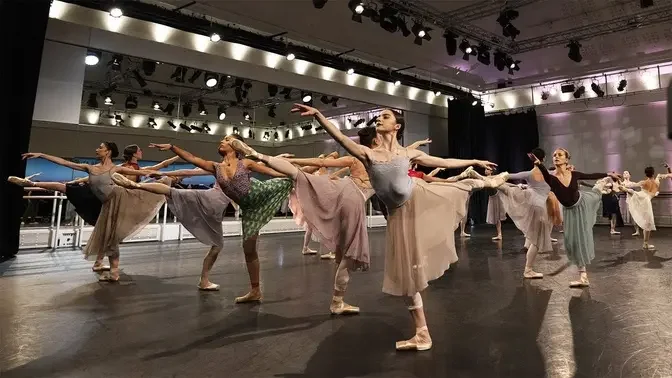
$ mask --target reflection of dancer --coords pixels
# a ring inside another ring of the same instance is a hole
[[[622,175],[623,175],[623,182],[620,184],[626,188],[629,188],[633,186],[636,187],[637,183],[632,182],[631,179],[631,175],[629,171],[624,171]],[[631,236],[638,236],[640,235],[639,230],[639,228],[633,218],[631,221],[634,228],[634,232]],[[627,196],[626,198],[626,207],[627,205]],[[629,208],[627,211],[629,212]]]
[[[366,222],[366,201],[374,194],[364,164],[350,155],[336,159],[279,159],[260,154],[241,142],[235,141],[231,144],[237,151],[260,160],[279,172],[293,178],[294,182],[294,190],[290,198],[290,207],[297,223],[316,234],[325,247],[334,251],[338,266],[335,278],[333,296],[330,308],[331,314],[348,314],[359,313],[359,308],[345,303],[343,299],[352,270],[368,270],[370,260],[368,236]],[[317,176],[307,174],[295,166],[337,167],[347,166],[351,173],[349,178],[334,180],[325,175]],[[375,130],[367,129],[358,130],[360,143],[365,146],[371,146],[376,136]]]
[[[451,264],[457,261],[453,232],[456,228],[458,220],[463,217],[464,203],[471,190],[500,185],[506,178],[501,176],[486,182],[479,180],[464,180],[457,183],[429,183],[408,176],[409,164],[414,163],[429,167],[459,168],[474,165],[490,167],[494,164],[485,161],[435,158],[417,150],[408,150],[398,144],[397,135],[403,133],[404,123],[403,116],[388,109],[383,111],[377,118],[376,129],[381,143],[377,148],[371,149],[354,142],[326,119],[317,109],[297,103],[292,112],[300,112],[304,116],[313,116],[327,132],[351,154],[363,163],[370,177],[372,185],[389,210],[386,237],[387,241],[383,292],[406,298],[416,329],[414,338],[396,343],[397,350],[427,350],[431,348],[432,342],[427,326],[420,292],[428,286],[428,282],[441,276]],[[442,222],[435,221],[443,218]]]
[[[221,163],[204,160],[172,144],[151,144],[150,147],[155,147],[163,151],[169,150],[189,162],[215,176],[218,183],[226,196],[238,204],[242,212],[243,246],[251,286],[251,290],[245,295],[235,299],[235,303],[261,301],[262,297],[260,286],[260,267],[257,248],[257,241],[260,229],[272,219],[284,199],[288,196],[292,186],[291,180],[283,179],[272,179],[261,182],[250,177],[252,171],[275,177],[285,176],[263,165],[248,159],[243,159],[231,146],[232,140],[243,140],[240,136],[234,134],[226,137],[219,143],[218,152],[223,158]]]
[[[114,174],[113,179],[116,184],[131,189],[141,189],[153,193],[164,195],[171,211],[182,225],[200,242],[211,247],[204,259],[198,289],[206,291],[217,291],[220,286],[209,281],[209,274],[224,244],[222,225],[224,214],[230,202],[229,198],[224,194],[218,184],[207,190],[189,189],[177,189],[162,183],[137,183],[120,174]],[[162,175],[173,177],[195,176],[202,175],[211,175],[211,173],[200,169],[188,169],[168,172],[162,172]]]
[[[654,249],[654,246],[649,244],[651,231],[656,230],[654,217],[651,202],[652,198],[658,195],[660,184],[660,180],[672,177],[672,174],[658,174],[654,179],[655,169],[649,166],[645,168],[645,174],[647,178],[635,184],[628,183],[621,185],[620,189],[627,192],[627,197],[626,201],[628,205],[628,209],[634,221],[643,231],[643,249]],[[631,187],[638,187],[642,189],[641,191],[634,191]]]
[[[111,159],[118,156],[118,150],[115,144],[111,142],[104,142],[95,150],[100,163],[94,165],[75,163],[56,157],[39,153],[30,153],[24,154],[24,158],[43,158],[57,164],[65,166],[76,170],[88,172],[90,186],[93,193],[103,204],[95,226],[84,251],[86,256],[97,255],[93,270],[98,271],[104,270],[102,263],[104,256],[108,257],[110,264],[110,273],[101,276],[100,281],[106,281],[115,282],[119,280],[119,244],[126,238],[131,236],[141,230],[153,219],[165,200],[163,196],[156,195],[151,193],[130,191],[115,185],[112,181],[112,173],[118,173],[128,175],[135,174],[148,175],[155,172],[147,170],[134,170],[114,165]]]
[[[599,180],[591,191],[579,190],[578,180],[587,180],[602,179],[609,176],[605,173],[599,173],[587,174],[576,171],[568,171],[567,167],[570,157],[569,151],[561,148],[553,152],[553,162],[556,170],[551,174],[537,157],[530,153],[530,157],[534,163],[540,170],[545,180],[563,207],[564,233],[564,244],[569,261],[578,266],[580,274],[580,280],[571,282],[570,287],[585,287],[589,285],[586,267],[595,256],[594,250],[593,229],[597,216],[597,212],[600,205],[601,196],[606,180]]]
[[[620,235],[620,231],[616,231],[616,227],[619,226],[619,227],[623,225],[623,221],[620,212],[619,200],[616,188],[611,189],[607,189],[605,194],[602,195],[602,216],[610,220],[610,235]]]
[[[506,220],[506,211],[503,205],[502,199],[499,191],[490,189],[486,191],[489,194],[488,199],[487,214],[486,219],[486,223],[495,225],[497,234],[491,240],[502,240],[501,222]],[[485,176],[492,176],[493,171],[489,169],[485,169]]]

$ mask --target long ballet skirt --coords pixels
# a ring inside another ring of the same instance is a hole
[[[313,232],[327,249],[335,252],[337,263],[345,256],[351,270],[368,270],[370,262],[369,245],[366,221],[365,196],[350,178],[332,180],[327,176],[315,176],[299,170],[294,185],[289,204],[297,224]]]
[[[255,235],[273,218],[285,199],[288,197],[293,185],[292,179],[283,178],[277,178],[261,181],[251,178],[250,181],[250,190],[238,203],[242,211],[241,220],[242,220],[243,240]]]
[[[495,192],[495,194],[488,197],[488,202],[486,220],[487,224],[496,224],[502,221],[506,220],[507,214],[502,202],[499,192]]]
[[[557,198],[553,192],[550,192],[546,200],[546,207],[549,218],[554,226],[558,226],[562,225],[563,221],[562,210],[561,206]]]
[[[636,191],[627,194],[626,202],[630,213],[634,222],[641,228],[646,231],[651,231],[656,230],[651,200],[653,196],[647,191],[641,190],[640,191]]]
[[[441,277],[451,264],[457,262],[458,258],[455,246],[454,233],[467,212],[466,204],[471,190],[483,188],[485,182],[481,180],[466,179],[455,183],[427,183],[423,180],[413,178],[413,187],[411,197],[400,207],[389,210],[387,226],[385,267],[382,292],[397,296],[411,296],[423,290],[428,286],[428,282]],[[395,159],[391,164],[404,159]]]
[[[576,204],[569,207],[563,207],[564,229],[564,245],[569,261],[575,265],[582,267],[588,266],[595,256],[594,247],[593,228],[597,219],[597,214],[600,206],[602,194],[597,188],[589,190],[579,190],[580,197]]]
[[[212,188],[205,190],[171,188],[169,197],[167,197],[167,203],[172,213],[176,216],[178,220],[195,238],[205,245],[222,247],[224,242],[222,224],[225,212],[230,202],[230,200],[222,191],[218,184]]]
[[[533,189],[522,189],[517,186],[509,184],[504,184],[498,188],[504,209],[516,226],[532,244],[537,246],[540,252],[552,251],[551,235],[553,224],[548,212],[546,204],[546,196],[538,193]]]
[[[66,191],[65,193],[68,200],[73,206],[77,214],[89,225],[95,226],[102,208],[102,201],[96,197],[92,191],[88,183],[69,183],[65,185]]]
[[[114,185],[103,203],[101,211],[93,231],[84,250],[85,256],[96,255],[100,252],[107,256],[119,256],[119,244],[125,239],[131,237],[143,229],[155,216],[165,202],[165,196],[140,190],[131,190]],[[109,172],[101,174],[109,176]],[[161,180],[169,183],[169,179]],[[90,176],[92,181],[94,176]]]

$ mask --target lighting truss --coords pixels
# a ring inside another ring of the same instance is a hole
[[[660,7],[650,8],[641,12],[616,18],[601,22],[592,24],[569,30],[556,32],[535,38],[520,41],[515,44],[515,53],[521,53],[536,50],[555,45],[565,44],[571,40],[584,41],[598,36],[650,26],[662,23],[672,21],[672,4]]]
[[[454,24],[462,24],[487,17],[492,15],[499,14],[504,8],[517,9],[537,2],[541,0],[512,0],[508,1],[504,0],[482,0],[473,4],[465,6],[449,12],[443,12],[443,18]]]

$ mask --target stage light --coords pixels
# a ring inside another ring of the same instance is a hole
[[[353,68],[349,68],[347,71],[347,74],[350,75],[354,74],[355,70]]]
[[[599,97],[604,97],[605,93],[599,86],[597,83],[593,82],[591,85],[591,88],[595,94]]]
[[[116,114],[115,117],[115,122],[117,126],[124,126],[125,123],[121,115],[120,114]]]
[[[505,37],[510,37],[513,41],[521,32],[511,24],[511,21],[517,18],[519,14],[517,11],[510,9],[506,9],[502,11],[496,21],[502,26],[502,32]]]
[[[109,12],[110,16],[111,16],[114,18],[119,18],[123,16],[123,13],[121,9],[117,7],[113,7]]]
[[[561,85],[561,92],[564,93],[571,93],[575,91],[575,85],[571,84],[565,84]]]
[[[479,103],[477,102],[479,101],[475,100],[471,102],[473,103],[470,105],[475,106]]]
[[[206,86],[210,88],[215,87],[217,84],[219,80],[218,79],[218,75],[213,73],[206,73],[204,77],[204,81]]]
[[[417,45],[422,45],[422,41],[423,39],[429,41],[431,40],[431,36],[429,35],[429,31],[431,31],[431,29],[423,26],[423,25],[419,23],[415,23],[411,29],[413,33],[416,37],[413,42]]]
[[[163,109],[164,113],[165,113],[170,116],[172,116],[172,114],[175,108],[175,105],[171,102]]]
[[[210,41],[213,42],[219,42],[221,40],[221,36],[220,35],[216,33],[212,33],[210,36]]]
[[[289,139],[290,137],[290,130],[288,130],[290,129],[286,130],[285,135],[285,139]]]
[[[153,101],[153,109],[156,111],[161,111],[161,106],[158,101]]]
[[[474,50],[470,43],[465,39],[460,43],[459,48],[463,53],[463,60],[468,61],[470,55],[476,55]]]
[[[290,61],[294,60],[296,58],[295,54],[290,52],[290,53],[287,54],[286,57],[287,60]]]
[[[155,119],[150,117],[149,119],[148,117],[148,120],[147,125],[152,128],[155,128],[157,126],[157,122],[156,124]]]
[[[331,101],[331,103],[333,107],[337,107],[338,105],[339,98],[337,97],[332,97],[330,103]]]
[[[278,91],[278,86],[276,85],[268,84],[268,94],[270,97],[274,97],[277,95]]]
[[[446,50],[448,54],[448,55],[452,56],[456,54],[457,48],[457,36],[451,32],[447,31],[446,31],[444,35],[445,41]]]
[[[87,106],[91,108],[96,108],[98,107],[97,96],[95,93],[90,93],[87,102]]]
[[[490,65],[491,61],[490,50],[489,52],[489,47],[483,44],[480,44],[477,50],[477,60],[480,62],[485,65]]]
[[[500,51],[496,51],[494,54],[494,64],[496,68],[500,71],[503,71],[506,67],[506,58],[507,58],[506,54]]]
[[[193,74],[191,76],[188,80],[189,82],[193,84],[202,74],[204,72],[201,70],[194,70]]]
[[[441,91],[438,91],[438,90],[434,92],[434,95],[437,97],[441,95]]]
[[[224,120],[226,117],[226,108],[222,105],[221,104],[218,108],[218,119],[220,120]]]
[[[244,113],[243,111],[243,116],[246,121],[250,121],[250,116],[248,112],[246,110]]]
[[[322,97],[321,95],[320,101],[324,104],[329,104],[330,102],[330,98],[328,96],[324,95]]]
[[[140,86],[142,88],[146,87],[147,86],[147,82],[144,79],[140,74],[140,72],[136,69],[135,68],[132,72],[133,76]]]
[[[87,50],[87,55],[85,58],[85,64],[91,66],[97,65],[99,62],[101,57],[101,53],[97,51],[95,51],[89,50],[88,52]]]
[[[179,127],[184,130],[190,132],[191,130],[191,128],[183,122],[179,124]]]
[[[306,103],[310,102],[312,99],[312,94],[308,92],[303,92],[302,90],[301,97],[303,102]]]
[[[173,73],[170,78],[175,80],[175,81],[180,83],[184,83],[187,70],[186,68],[177,66],[179,67],[176,67]]]
[[[167,121],[167,123],[171,128],[176,129],[177,129],[177,124],[176,126],[172,120],[168,120],[170,121]]]
[[[573,93],[573,97],[577,99],[581,97],[585,92],[585,88],[583,85],[576,89],[577,90]]]
[[[110,106],[114,105],[114,102],[111,97],[109,97],[109,96],[105,98],[104,103],[105,105]]]
[[[508,69],[509,76],[514,74],[514,70],[517,71],[519,71],[520,70],[519,63],[521,63],[521,61],[515,60],[514,62],[513,58],[509,57],[507,57],[506,62]]]
[[[205,132],[210,132],[211,130],[207,122],[203,122],[202,125],[201,125]]]
[[[138,101],[137,97],[133,95],[128,95],[125,102],[125,107],[128,109],[136,109],[138,105]]]
[[[578,41],[570,41],[568,45],[565,46],[569,48],[568,57],[572,60],[576,62],[581,62],[582,60],[582,56],[580,50],[582,46]]]
[[[232,132],[233,134],[238,135],[239,135],[239,131],[238,127],[233,127]]]
[[[396,80],[394,83],[395,88],[396,86],[400,86],[401,85],[401,81],[400,80]]]
[[[191,113],[192,109],[192,105],[189,103],[185,103],[182,107],[183,114],[185,118],[189,117],[189,116]]]
[[[348,8],[351,10],[352,14],[352,21],[354,21],[360,23],[362,22],[362,16],[361,16],[365,9],[363,4],[362,1],[356,0],[350,0],[348,3]]]
[[[111,59],[108,63],[108,67],[109,65],[113,70],[118,71],[120,71],[123,60],[123,56],[118,54],[114,54],[112,60]]]
[[[541,97],[542,100],[547,100],[549,97],[549,92],[545,91],[543,91]]]
[[[622,80],[621,79],[617,88],[618,91],[620,92],[624,91],[627,85],[627,80],[623,79]]]
[[[197,101],[199,114],[202,116],[204,116],[208,114],[207,110],[204,103],[202,99],[198,99]]]
[[[276,107],[275,105],[272,105],[268,107],[268,113],[267,113],[270,118],[275,118],[276,116],[276,115],[275,111]]]
[[[154,74],[155,70],[156,70],[157,62],[148,60],[143,60],[142,67],[143,71],[146,76],[150,76]]]
[[[320,9],[322,9],[328,1],[329,0],[313,0],[313,4],[315,8]]]

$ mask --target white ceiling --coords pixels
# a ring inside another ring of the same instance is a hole
[[[413,36],[405,38],[398,32],[392,35],[365,17],[363,24],[350,21],[351,13],[345,0],[331,0],[321,9],[315,9],[310,1],[286,0],[268,0],[218,1],[200,0],[185,10],[247,27],[269,34],[287,32],[288,39],[335,51],[357,50],[350,55],[392,67],[416,66],[421,74],[476,89],[486,89],[501,80],[513,80],[513,85],[527,84],[546,80],[576,76],[590,72],[630,67],[672,60],[672,23],[668,22],[581,40],[583,61],[578,64],[567,57],[566,43],[514,55],[514,59],[522,61],[520,70],[510,77],[507,71],[500,72],[493,65],[485,66],[472,57],[469,62],[464,61],[460,52],[451,57],[446,53],[442,30],[435,30],[431,33],[433,40],[417,47],[413,42]],[[672,11],[672,0],[654,0],[654,8],[641,9],[639,0],[517,0],[508,3],[526,4],[516,9],[520,15],[513,23],[521,32],[516,42],[601,23],[617,18],[657,9],[661,12]],[[463,0],[445,1],[413,0],[412,5],[448,13],[453,12],[457,19],[464,12],[455,12],[461,8],[495,3],[503,7],[506,2],[499,0],[467,1]],[[506,41],[497,22],[498,6],[491,6],[494,10],[487,16],[462,22],[460,26],[467,29],[481,29]],[[186,0],[163,0],[163,4],[174,8],[191,2]]]

